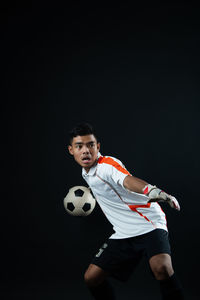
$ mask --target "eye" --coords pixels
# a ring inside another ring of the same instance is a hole
[[[79,144],[77,145],[76,146],[77,149],[81,149],[82,145]]]
[[[92,148],[95,146],[95,142],[94,144],[93,142],[89,144],[89,147]]]

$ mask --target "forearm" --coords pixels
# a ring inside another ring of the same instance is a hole
[[[144,194],[147,196],[148,196],[149,200],[148,202],[154,202],[163,201],[168,202],[169,205],[174,208],[178,210],[180,210],[180,206],[176,198],[170,195],[169,195],[160,189],[155,186],[153,186],[145,181],[136,177],[127,175],[125,178],[123,184],[125,188],[129,190],[137,193]]]
[[[136,177],[132,176],[129,176],[129,175],[125,177],[123,184],[125,188],[131,191],[142,194],[144,193],[143,189],[144,189],[146,185],[147,185],[149,184],[145,181]]]

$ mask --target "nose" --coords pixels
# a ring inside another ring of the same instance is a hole
[[[89,149],[86,144],[85,146],[84,144],[83,149],[83,154],[89,153]]]

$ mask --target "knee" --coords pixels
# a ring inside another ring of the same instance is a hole
[[[101,285],[102,281],[103,283],[104,281],[108,275],[108,273],[99,267],[95,265],[91,264],[90,264],[84,275],[84,280],[86,285],[90,288],[96,287],[100,285]]]
[[[159,280],[165,280],[169,278],[173,273],[173,269],[167,264],[163,263],[157,265],[154,265],[152,268],[153,273],[156,279]]]
[[[88,271],[86,271],[84,275],[84,280],[85,284],[89,287],[94,287],[98,286],[99,282],[98,281],[98,277],[95,276],[95,275]]]
[[[157,280],[165,280],[172,276],[174,272],[173,269],[171,260],[171,256],[167,254],[163,253],[164,254],[159,254],[152,257],[151,258],[149,261],[151,269],[154,275]]]

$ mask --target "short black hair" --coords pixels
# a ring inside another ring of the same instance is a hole
[[[79,136],[91,135],[95,135],[94,136],[96,139],[97,141],[97,137],[95,132],[93,128],[89,123],[84,122],[77,124],[71,131],[70,129],[69,136],[69,143],[71,146],[73,138]]]

